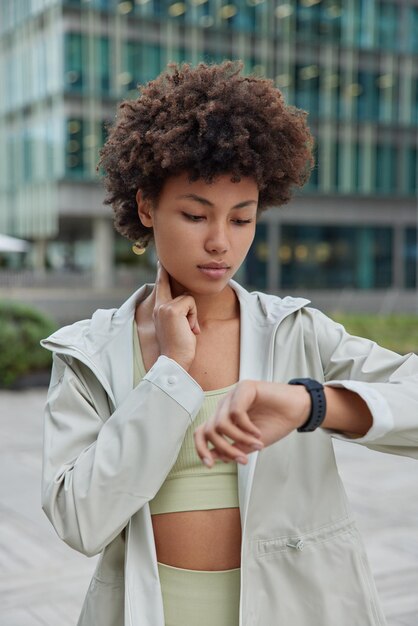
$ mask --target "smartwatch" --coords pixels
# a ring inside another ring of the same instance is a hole
[[[289,381],[288,384],[295,385],[303,385],[309,394],[311,399],[311,410],[307,421],[296,430],[299,432],[312,432],[322,424],[325,418],[326,412],[326,401],[323,384],[311,378],[294,378]]]

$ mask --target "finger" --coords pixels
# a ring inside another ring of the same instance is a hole
[[[162,265],[160,261],[158,261],[156,278],[155,285],[155,305],[156,307],[172,300],[172,296],[168,273]]]
[[[229,412],[229,419],[243,430],[247,431],[257,438],[261,438],[261,432],[254,424],[249,416],[249,412],[256,400],[256,385],[252,382],[243,381],[231,392],[231,396],[228,408]]]
[[[210,468],[213,466],[215,460],[219,458],[225,462],[229,462],[234,460],[243,464],[247,464],[247,456],[237,449],[231,456],[230,450],[228,453],[223,452],[219,449],[215,448],[209,448],[204,429],[205,425],[203,424],[194,431],[194,438],[196,450],[203,463]]]
[[[189,323],[190,328],[196,335],[200,333],[200,327],[198,322],[196,302],[192,296],[188,294],[182,294],[174,299],[172,302],[173,304],[180,303],[184,310]]]
[[[260,440],[252,435],[244,431],[236,425],[230,422],[225,423],[217,422],[214,428],[215,432],[229,439],[234,442],[234,446],[246,453],[257,450],[261,450],[264,446]]]
[[[225,457],[232,462],[234,460],[240,463],[245,464],[247,461],[247,457],[245,453],[237,447],[225,439],[223,435],[218,433],[212,428],[208,429],[204,427],[203,437],[214,446],[214,450],[221,456]]]
[[[238,384],[232,391],[219,402],[214,418],[218,424],[224,424],[236,425],[240,431],[245,433],[246,436],[250,435],[251,444],[259,440],[261,436],[261,431],[254,425],[246,411],[241,407],[251,406],[253,402],[252,397],[256,393],[250,388],[254,385],[250,383],[250,387],[246,393],[244,389],[249,386],[247,382],[245,381]],[[237,395],[244,398],[242,404],[237,404]]]
[[[264,446],[260,439],[251,432],[242,428],[240,421],[232,421],[230,408],[233,395],[233,391],[223,398],[218,404],[215,414],[210,420],[206,422],[206,432],[212,428],[218,433],[228,438],[233,441],[236,447],[246,453],[257,450],[261,450]]]
[[[242,463],[246,463],[246,453],[234,444],[234,439],[227,441],[224,436],[223,429],[228,418],[228,412],[230,400],[230,393],[219,402],[216,415],[208,420],[203,426],[203,436],[207,443],[208,448],[210,444],[221,458],[228,461],[235,460]]]
[[[208,467],[212,467],[215,459],[219,456],[216,451],[210,450],[203,431],[205,425],[201,425],[193,433],[196,450],[198,455],[204,464]]]
[[[198,322],[196,302],[195,301],[190,295],[189,297],[191,302],[190,303],[190,307],[187,316],[189,323],[191,329],[196,335],[200,333],[200,327]]]

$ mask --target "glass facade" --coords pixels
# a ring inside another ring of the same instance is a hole
[[[277,251],[277,260],[281,268],[280,288],[289,289],[337,289],[342,287],[358,289],[389,288],[392,283],[392,265],[393,233],[391,227],[353,226],[319,226],[315,224],[292,225],[281,226],[280,244]],[[266,288],[267,266],[270,252],[266,240],[266,226],[260,223],[256,238],[251,250],[251,257],[247,273],[248,284]],[[405,261],[408,265],[408,282],[412,283],[415,277],[411,268],[413,262],[415,241],[409,236],[406,249],[410,249]]]
[[[97,182],[96,162],[105,137],[105,123],[113,118],[117,101],[137,96],[137,85],[152,79],[171,61],[220,61],[226,58],[242,58],[246,72],[270,77],[283,92],[288,102],[307,110],[316,141],[316,165],[303,193],[306,197],[351,196],[364,202],[378,198],[398,198],[398,202],[415,202],[418,194],[418,0],[358,0],[160,0],[3,0],[0,4],[0,78],[4,86],[0,100],[0,157],[5,166],[0,169],[0,230],[27,237],[53,237],[57,234],[58,218],[55,202],[57,186],[62,182],[74,184]],[[291,225],[281,227],[280,286],[352,286],[360,289],[389,287],[393,279],[393,229],[387,227]],[[262,224],[248,267],[248,279],[254,285],[265,286],[268,227]],[[410,287],[416,278],[411,224],[405,226],[404,247],[404,286]]]

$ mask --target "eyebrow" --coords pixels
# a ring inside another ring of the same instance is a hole
[[[184,194],[179,196],[175,199],[189,199],[200,203],[205,206],[214,207],[215,205],[207,199],[203,197],[197,195],[193,193],[188,194]],[[243,208],[251,204],[258,204],[256,200],[249,200],[238,203],[231,208],[236,209]]]

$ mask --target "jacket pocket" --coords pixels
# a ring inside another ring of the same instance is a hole
[[[93,577],[86,596],[77,626],[124,626],[124,583],[123,579],[112,582],[105,582],[97,578]]]
[[[257,626],[308,626],[386,626],[385,618],[380,608],[375,586],[361,539],[353,521],[347,519],[298,535],[282,536],[274,539],[256,540],[253,544],[255,551],[254,567],[250,566],[246,589],[256,588],[258,592],[254,598],[255,606],[250,601],[252,611],[258,615]]]

